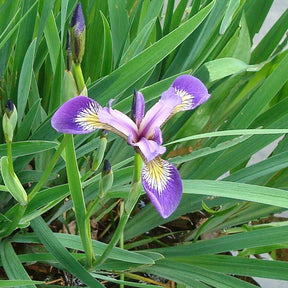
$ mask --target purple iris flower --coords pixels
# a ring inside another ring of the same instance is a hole
[[[55,113],[51,121],[53,128],[59,132],[74,134],[82,134],[89,133],[97,129],[103,129],[114,132],[122,137],[140,153],[144,162],[144,166],[141,173],[143,186],[152,203],[163,218],[169,217],[176,209],[181,199],[182,193],[182,183],[180,175],[176,167],[170,163],[162,159],[161,155],[165,153],[166,149],[162,144],[162,136],[161,127],[171,116],[180,111],[190,110],[195,108],[207,100],[210,96],[204,84],[198,79],[190,75],[182,75],[175,79],[170,88],[162,94],[161,98],[145,115],[145,105],[144,98],[141,92],[134,91],[134,98],[132,108],[132,119],[121,112],[111,107],[113,100],[110,100],[109,107],[103,107],[94,100],[84,96],[78,96],[63,104]]]

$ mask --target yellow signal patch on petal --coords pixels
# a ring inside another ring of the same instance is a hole
[[[95,102],[90,102],[89,105],[80,110],[74,120],[83,130],[90,130],[98,128],[104,128],[105,124],[104,126],[99,120],[98,113],[101,108],[102,107]]]
[[[167,187],[167,184],[171,178],[172,171],[170,163],[164,160],[159,157],[156,157],[151,161],[146,164],[142,171],[142,177],[144,181],[149,185],[152,190],[157,191],[160,196]]]
[[[173,113],[173,114],[179,112],[179,111],[183,111],[190,110],[193,106],[193,102],[194,96],[185,91],[186,90],[175,89],[176,94],[181,97],[182,101],[181,104],[177,105],[174,110]]]

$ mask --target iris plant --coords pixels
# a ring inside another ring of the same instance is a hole
[[[190,75],[184,75],[177,77],[168,90],[163,93],[160,100],[145,114],[145,102],[142,93],[135,91],[132,108],[132,119],[123,113],[117,110],[112,108],[113,98],[109,103],[109,107],[103,107],[98,103],[92,99],[84,96],[78,96],[63,104],[56,112],[53,117],[51,122],[54,129],[60,132],[72,134],[83,134],[92,132],[96,129],[103,129],[114,132],[126,140],[129,145],[133,146],[142,157],[144,164],[141,175],[143,188],[149,197],[152,203],[163,218],[169,217],[176,209],[181,199],[182,193],[182,183],[181,178],[177,169],[174,165],[162,159],[161,155],[165,153],[166,148],[162,146],[162,136],[161,127],[169,118],[177,112],[194,109],[208,99],[210,95],[202,82],[198,79]]]

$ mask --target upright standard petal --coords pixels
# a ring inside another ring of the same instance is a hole
[[[135,90],[134,89],[134,94],[132,106],[131,112],[132,116],[132,117],[138,128],[144,116],[145,112],[145,103],[144,98],[142,93]]]
[[[51,120],[52,127],[59,132],[71,134],[84,134],[92,132],[96,129],[106,129],[105,125],[99,122],[98,113],[102,108],[96,101],[87,97],[83,96],[78,96],[66,102],[56,111]]]
[[[201,104],[208,100],[210,96],[206,87],[199,79],[190,75],[182,75],[177,77],[172,84],[171,88],[166,91],[166,95],[164,92],[161,97],[164,98],[171,93],[180,96],[182,100],[180,105],[176,106],[174,113],[181,111],[189,110],[194,109]]]
[[[171,93],[164,98],[165,99],[160,99],[149,111],[148,110],[142,121],[139,128],[139,134],[144,137],[148,139],[153,137],[155,133],[155,129],[159,129],[167,120],[171,115],[177,105],[181,104],[181,99],[178,95]]]
[[[182,196],[182,183],[181,178],[178,171],[174,165],[158,157],[146,164],[142,171],[142,183],[145,191],[149,197],[152,203],[156,209],[163,218],[167,218],[175,211],[179,204]]]

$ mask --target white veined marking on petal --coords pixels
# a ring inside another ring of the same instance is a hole
[[[162,193],[167,187],[167,184],[171,178],[171,164],[166,161],[162,160],[159,156],[153,160],[147,163],[143,170],[142,176],[143,178],[154,191],[155,189],[158,193],[160,197]]]
[[[93,129],[98,128],[98,127],[100,123],[97,112],[102,108],[97,102],[93,102],[91,101],[88,106],[82,108],[78,113],[74,121],[84,130],[89,130]]]
[[[182,90],[178,89],[175,88],[175,90],[176,94],[182,98],[182,103],[176,106],[175,110],[173,111],[177,112],[181,111],[190,110],[193,106],[193,101],[194,97],[193,95],[186,92],[185,90],[181,89]]]

